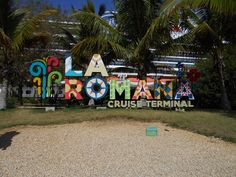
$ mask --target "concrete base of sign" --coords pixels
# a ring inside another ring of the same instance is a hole
[[[52,111],[54,112],[55,111],[55,107],[45,107],[45,111],[47,112]]]
[[[4,84],[0,84],[0,111],[2,109],[6,109],[6,85]]]
[[[100,110],[104,110],[108,108],[106,107],[96,107],[96,109]]]
[[[175,108],[175,111],[178,112],[185,112],[185,109],[179,108]]]

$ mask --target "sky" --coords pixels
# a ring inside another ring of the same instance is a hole
[[[58,7],[60,5],[62,9],[70,9],[72,5],[76,8],[79,9],[85,4],[86,4],[87,0],[48,0],[53,6]],[[94,3],[96,7],[97,10],[99,6],[99,5],[104,4],[106,5],[106,10],[114,10],[113,0],[92,0]]]

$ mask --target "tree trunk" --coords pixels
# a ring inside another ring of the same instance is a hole
[[[6,109],[6,82],[4,79],[3,84],[0,84],[0,111],[2,109]]]
[[[23,106],[23,100],[22,96],[23,92],[23,83],[22,85],[23,81],[21,81],[20,83],[19,81],[18,90],[18,99],[20,103],[21,106]]]
[[[229,110],[233,109],[231,107],[230,100],[229,102],[227,91],[225,85],[224,73],[223,68],[223,56],[221,50],[217,52],[215,57],[216,57],[217,67],[220,78],[221,92],[221,105],[224,110]]]

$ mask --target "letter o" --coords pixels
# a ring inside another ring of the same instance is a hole
[[[85,92],[87,95],[89,97],[95,100],[99,100],[105,97],[108,91],[108,86],[107,81],[100,77],[93,77],[91,78],[90,78],[86,81],[85,86]]]

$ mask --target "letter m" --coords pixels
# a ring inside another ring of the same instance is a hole
[[[122,94],[125,90],[125,99],[130,99],[130,82],[129,80],[125,80],[120,83],[122,84],[120,84],[115,80],[111,80],[110,83],[110,99],[116,99],[116,91],[117,91],[119,95],[123,95]]]

